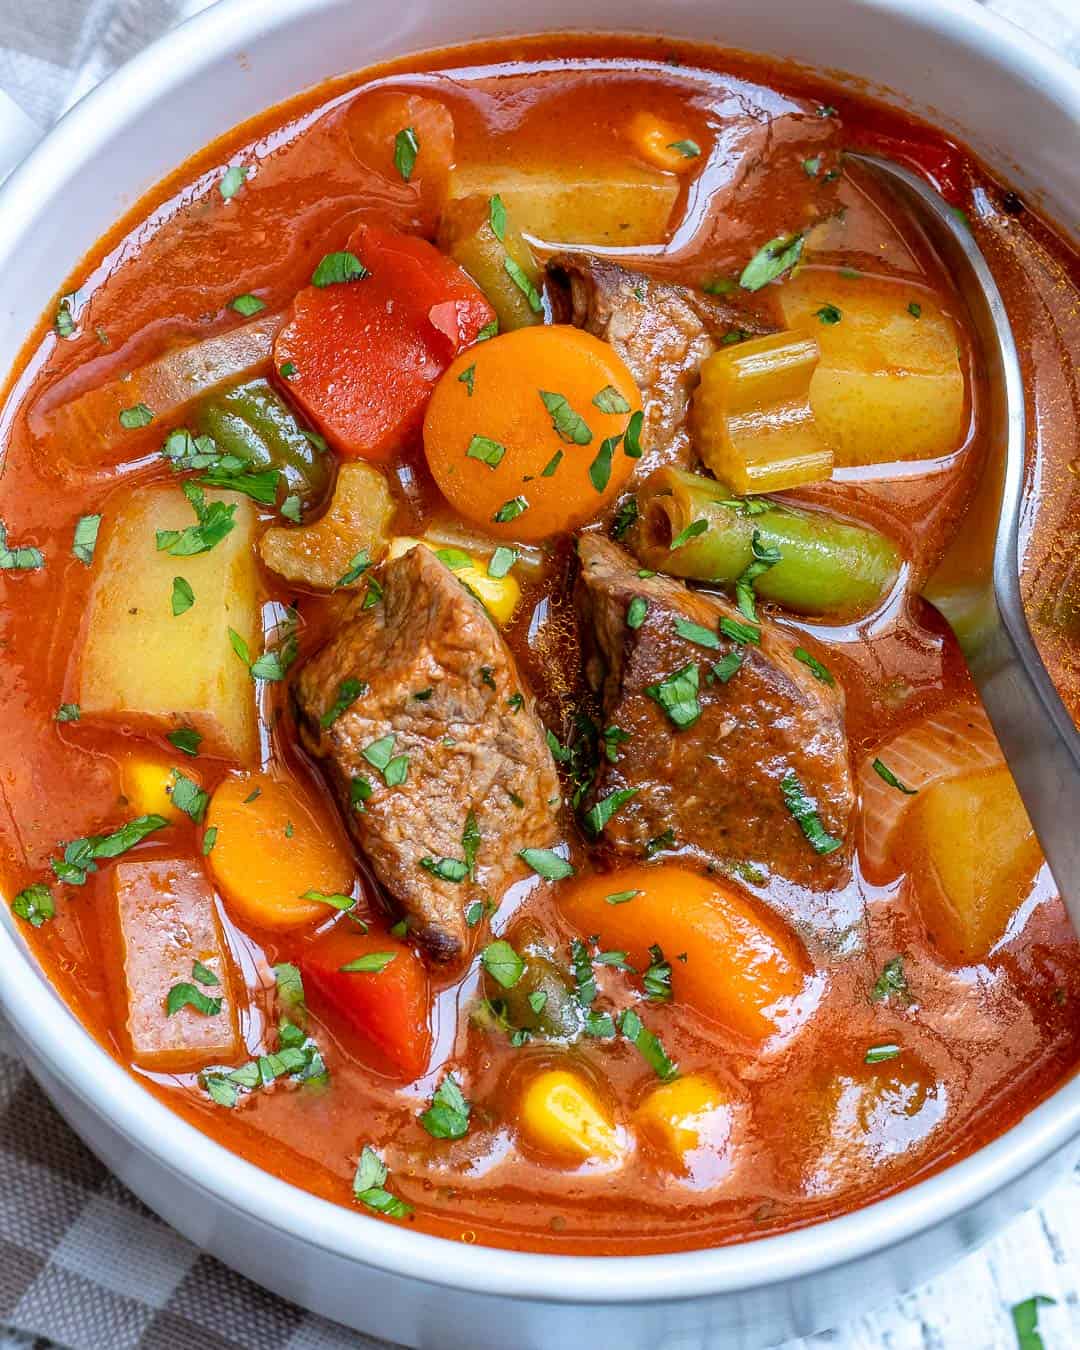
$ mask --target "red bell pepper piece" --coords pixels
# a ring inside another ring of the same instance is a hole
[[[419,427],[434,384],[459,351],[472,342],[496,316],[487,300],[462,270],[426,240],[367,223],[354,232],[347,246],[370,272],[363,279],[300,290],[274,344],[274,363],[279,373],[284,365],[288,392],[343,455],[374,460],[389,459]]]
[[[310,946],[299,962],[308,1003],[317,1015],[327,1014],[327,1021],[341,1020],[358,1035],[365,1047],[374,1047],[373,1067],[410,1082],[425,1072],[431,1051],[431,996],[426,968],[412,948],[388,936],[374,931],[363,934],[350,922],[341,922]],[[371,961],[382,969],[347,971],[342,968],[364,957],[375,958],[379,954],[392,955],[390,962]]]

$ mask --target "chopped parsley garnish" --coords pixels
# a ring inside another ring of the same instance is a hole
[[[570,863],[552,850],[540,848],[527,848],[519,851],[518,855],[534,873],[548,880],[561,880],[572,876],[575,870]]]
[[[245,468],[237,468],[230,462],[236,457],[224,456],[220,465],[210,468],[199,481],[204,485],[243,493],[264,506],[275,505],[281,476],[279,470],[271,468],[255,472]]]
[[[44,564],[44,556],[37,547],[22,546],[10,547],[7,541],[7,531],[4,522],[0,519],[0,570],[39,570]]]
[[[426,702],[432,698],[434,691],[433,687],[429,687],[417,691],[412,694],[413,701]]]
[[[648,601],[642,596],[634,596],[627,607],[626,618],[627,627],[635,630],[641,627],[648,612]]]
[[[702,709],[698,697],[700,676],[697,665],[693,661],[657,683],[646,687],[645,693],[661,707],[675,726],[684,729],[694,724],[701,715]]]
[[[640,895],[642,891],[638,889],[633,889],[609,894],[605,896],[605,903],[612,905],[620,905],[628,902]]]
[[[420,1122],[429,1135],[437,1139],[460,1139],[466,1135],[469,1125],[470,1105],[466,1100],[456,1079],[452,1074],[447,1074],[434,1093],[431,1106],[420,1115]]]
[[[809,652],[801,646],[794,650],[793,654],[795,658],[807,666],[818,680],[827,685],[831,686],[835,685],[835,679],[829,670]]]
[[[802,161],[803,168],[808,177],[816,177],[820,170],[822,159],[820,155],[809,157]]]
[[[637,794],[638,788],[617,789],[594,804],[585,815],[584,820],[586,827],[596,837],[602,832],[617,810]]]
[[[678,635],[696,644],[709,649],[720,649],[720,639],[712,630],[693,622],[676,617],[674,623]]]
[[[480,461],[493,470],[498,466],[506,452],[504,445],[487,437],[479,435],[473,435],[466,451],[466,456]]]
[[[507,215],[505,206],[500,195],[495,193],[489,200],[489,223],[493,233],[500,243],[504,242],[507,222]]]
[[[79,722],[81,715],[80,705],[76,703],[64,703],[59,706],[54,716],[54,720],[61,723],[68,723]]]
[[[864,1062],[869,1065],[885,1062],[899,1057],[901,1051],[898,1045],[890,1043],[873,1046],[868,1049],[864,1057]]]
[[[364,1145],[353,1180],[353,1194],[355,1199],[369,1209],[391,1218],[407,1218],[413,1211],[411,1206],[385,1189],[388,1173],[385,1163],[370,1146]]]
[[[515,259],[508,255],[503,260],[503,269],[514,284],[525,297],[531,310],[535,313],[541,313],[543,308],[542,301],[539,293],[526,272]]]
[[[299,494],[289,494],[283,501],[280,510],[281,516],[299,525],[302,519],[302,503]]]
[[[356,255],[348,251],[339,251],[327,254],[320,261],[312,275],[310,283],[317,287],[324,288],[332,285],[355,282],[363,279],[369,275],[368,270]]]
[[[664,1003],[672,1000],[672,966],[665,958],[659,945],[654,944],[649,947],[650,964],[643,975],[643,986],[649,1002]]]
[[[707,682],[714,680],[724,684],[731,680],[738,672],[742,666],[745,653],[739,649],[728,653],[712,666],[707,677]]]
[[[486,686],[494,690],[497,687],[492,668],[485,665],[480,667],[481,682]]]
[[[420,866],[441,880],[456,883],[464,882],[469,874],[469,869],[465,862],[454,858],[445,857],[437,859],[428,856],[420,859]]]
[[[298,367],[294,361],[288,360],[281,364],[279,371],[280,376],[285,380],[289,380],[295,377],[298,372]]]
[[[562,440],[568,443],[583,446],[590,444],[593,438],[591,430],[581,416],[574,411],[565,397],[558,393],[540,390],[539,395],[551,418],[555,430]]]
[[[216,843],[218,835],[218,827],[212,825],[204,834],[202,846],[202,852],[204,856],[209,856],[213,849]]]
[[[204,491],[190,480],[183,483],[183,491],[197,518],[197,523],[182,530],[157,530],[156,535],[156,549],[172,556],[181,557],[193,556],[209,551],[233,530],[236,504],[227,504],[219,500],[206,503]]]
[[[644,420],[644,414],[642,410],[635,411],[629,420],[624,436],[623,448],[627,457],[635,459],[641,458],[643,452],[640,439]]]
[[[540,477],[548,478],[553,477],[561,462],[564,457],[564,452],[559,448],[541,471]]]
[[[910,990],[903,967],[903,958],[898,955],[886,962],[871,991],[870,997],[873,1002],[886,1002],[895,996],[899,1000],[908,1004],[911,1000]]]
[[[761,636],[761,630],[759,625],[755,623],[745,623],[723,616],[719,621],[719,629],[720,633],[739,645],[760,644]]]
[[[366,682],[355,678],[349,677],[339,683],[334,703],[320,716],[320,726],[326,730],[337,720],[361,697],[367,692],[368,686]],[[390,737],[391,744],[394,737]]]
[[[76,335],[77,329],[73,309],[75,298],[73,294],[60,297],[54,319],[54,329],[60,338],[69,339]]]
[[[817,116],[821,118],[828,118],[838,116],[838,111],[833,105],[819,105],[815,111]]]
[[[376,951],[366,953],[355,959],[339,967],[340,972],[347,973],[362,973],[379,974],[387,968],[395,959],[397,953]]]
[[[617,540],[622,538],[638,520],[639,510],[636,497],[628,496],[619,505],[611,530],[612,537]]]
[[[807,795],[795,771],[790,769],[781,780],[780,789],[785,805],[816,853],[827,856],[842,847],[842,840],[829,835],[825,829],[812,801]]]
[[[921,318],[922,312],[921,305],[917,302],[913,301],[908,304],[907,309],[909,313],[916,319]]]
[[[475,377],[475,362],[459,374],[457,381],[465,385],[469,397],[472,397],[474,391]]]
[[[362,752],[364,758],[383,775],[384,781],[388,787],[400,785],[406,781],[409,761],[409,755],[394,755],[395,734],[390,733],[366,745]]]
[[[148,814],[130,820],[109,835],[86,837],[74,840],[65,845],[62,858],[51,858],[52,870],[60,881],[73,885],[83,885],[89,873],[97,871],[97,860],[115,858],[133,847],[150,834],[167,826],[169,822],[158,814]]]
[[[668,1056],[659,1038],[643,1024],[638,1014],[632,1009],[627,1009],[622,1013],[619,1023],[619,1029],[626,1038],[631,1041],[648,1064],[662,1081],[669,1081],[678,1075],[678,1067]]]
[[[119,422],[122,427],[129,430],[142,428],[149,425],[154,419],[154,412],[144,403],[140,402],[128,408],[121,410],[118,417]]]
[[[477,335],[476,341],[480,342],[488,340],[499,334],[499,327],[498,318],[492,320],[481,329]]]
[[[831,303],[827,303],[815,311],[815,315],[823,324],[830,325],[834,325],[840,322],[842,317],[842,313],[836,305]]]
[[[630,412],[631,406],[622,394],[612,385],[607,385],[593,397],[592,402],[601,412],[608,414],[625,414]]]
[[[617,763],[619,747],[632,739],[631,733],[616,725],[609,725],[602,734],[602,738],[605,755],[610,763]]]
[[[481,953],[481,962],[486,972],[503,988],[513,988],[521,978],[525,970],[525,961],[506,940],[499,939],[488,944]]]
[[[1017,1350],[1045,1350],[1045,1343],[1039,1329],[1039,1307],[1044,1306],[1056,1306],[1056,1301],[1049,1296],[1037,1294],[1016,1304],[1010,1309],[1017,1341]]]
[[[462,837],[462,845],[464,858],[470,879],[475,879],[475,865],[482,840],[475,814],[471,809],[467,815]]]
[[[16,916],[29,923],[33,927],[38,928],[55,916],[55,906],[51,890],[46,884],[38,882],[31,884],[13,897],[11,907]]]
[[[683,139],[669,144],[666,148],[675,150],[685,158],[692,158],[700,156],[701,152],[700,147],[696,142],[691,139]]]
[[[310,889],[302,894],[299,898],[317,903],[323,904],[340,911],[345,912],[352,910],[356,904],[355,898],[341,893],[326,893],[317,889]]]
[[[244,166],[229,166],[219,182],[219,189],[221,197],[227,201],[236,195],[242,187],[251,171],[250,167]]]
[[[918,789],[906,786],[883,762],[880,758],[875,758],[872,763],[872,767],[879,777],[887,784],[905,795],[917,795]]]
[[[353,557],[346,570],[334,584],[334,589],[342,588],[353,584],[371,565],[371,560],[366,550],[361,548]]]
[[[234,298],[229,304],[229,308],[245,317],[251,317],[266,308],[266,302],[251,293],[245,293]]]
[[[189,582],[181,576],[175,576],[173,580],[171,596],[171,609],[174,617],[178,617],[193,607],[195,600],[194,592]]]
[[[204,790],[195,782],[175,768],[172,771],[173,785],[169,793],[173,806],[187,815],[197,824],[201,823],[210,800],[209,793]]]
[[[373,788],[369,779],[361,775],[351,778],[349,797],[350,809],[361,812],[365,809],[364,805],[373,793]]]
[[[676,837],[672,827],[667,827],[664,831],[647,841],[644,850],[646,858],[651,858],[659,852],[668,850],[676,847]]]
[[[419,141],[414,128],[407,127],[397,132],[395,137],[394,152],[394,165],[404,182],[408,182],[412,177],[420,147]]]
[[[380,602],[383,598],[383,588],[381,584],[373,575],[367,578],[367,584],[362,609],[366,610],[371,608]]]
[[[528,502],[525,497],[519,495],[505,502],[494,514],[492,518],[495,523],[509,523],[524,513],[528,508]]]
[[[518,560],[518,554],[515,549],[504,546],[498,546],[487,563],[487,574],[494,579],[501,579],[505,577]]]
[[[755,529],[752,534],[751,542],[752,560],[736,580],[735,587],[737,604],[740,611],[749,622],[757,624],[756,600],[754,586],[757,578],[781,561],[780,549],[762,542],[760,531]]]
[[[72,551],[73,555],[87,566],[91,564],[96,546],[102,516],[98,514],[81,516],[76,523],[73,538]]]
[[[614,453],[622,437],[621,434],[603,439],[597,454],[589,468],[589,476],[593,487],[599,493],[604,492],[609,484]]]
[[[181,982],[174,985],[169,989],[166,1000],[166,1014],[171,1017],[185,1007],[190,1007],[196,1012],[205,1016],[217,1016],[221,1011],[223,998],[207,996],[195,984],[188,982]]]
[[[775,237],[764,245],[747,264],[739,278],[739,286],[749,291],[756,291],[794,266],[801,256],[804,240],[802,232]]]
[[[706,518],[698,518],[689,524],[673,538],[669,546],[669,551],[674,551],[682,547],[692,539],[706,532],[709,527]]]
[[[435,550],[435,556],[448,567],[455,571],[473,567],[473,560],[471,556],[460,549],[448,547]]]
[[[483,916],[484,910],[484,903],[479,900],[474,900],[467,905],[465,912],[465,920],[468,927],[476,927],[480,922]]]

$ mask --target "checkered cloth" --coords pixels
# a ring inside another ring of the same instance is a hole
[[[40,1350],[50,1342],[83,1350],[386,1350],[386,1343],[353,1333],[297,1308],[233,1272],[180,1237],[122,1186],[66,1126],[20,1063],[13,1034],[0,1017],[0,1350]],[[42,128],[50,124],[108,73],[173,24],[207,7],[213,0],[0,0],[0,85]],[[1080,64],[1079,0],[988,0],[988,6],[1037,35]],[[898,1305],[894,1326],[883,1309],[872,1330],[860,1326],[799,1345],[915,1345],[904,1336],[904,1306]],[[1056,1283],[1046,1271],[1039,1287],[1058,1290],[1061,1305],[1076,1302],[1075,1281]],[[970,1338],[942,1340],[924,1321],[918,1345],[972,1345]],[[1000,1308],[1001,1346],[1013,1341],[1005,1307]],[[1053,1262],[1068,1267],[1068,1256],[1054,1247]],[[972,1325],[968,1312],[958,1308],[959,1326]]]

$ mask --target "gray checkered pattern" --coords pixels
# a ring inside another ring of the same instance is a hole
[[[78,1350],[372,1350],[386,1346],[307,1313],[241,1277],[176,1234],[118,1182],[66,1126],[17,1059],[11,1030],[0,1018],[0,1323]]]

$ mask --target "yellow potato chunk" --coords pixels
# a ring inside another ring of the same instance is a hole
[[[193,556],[177,557],[155,547],[158,530],[183,530],[196,524],[196,515],[178,485],[166,484],[135,490],[105,523],[86,610],[77,682],[82,721],[130,725],[137,730],[162,733],[187,725],[204,736],[202,751],[247,764],[257,755],[257,718],[254,682],[231,646],[228,629],[233,628],[256,654],[261,648],[254,540],[257,516],[249,499],[230,493],[207,493],[207,500],[235,504],[234,528],[209,551]],[[178,576],[187,581],[195,597],[194,604],[179,616],[172,613],[173,581]]]
[[[187,817],[173,804],[174,765],[155,758],[136,755],[125,759],[121,766],[121,791],[135,814],[158,814],[169,820],[182,821]],[[199,783],[198,774],[185,766],[182,770],[188,778]]]
[[[329,507],[319,519],[307,525],[273,527],[265,531],[259,543],[260,554],[266,566],[290,582],[306,585],[318,590],[333,590],[346,574],[358,553],[365,552],[371,561],[377,561],[386,549],[386,534],[395,505],[384,475],[374,466],[362,461],[342,463]],[[366,579],[362,571],[347,586],[366,586]]]
[[[631,246],[663,242],[679,189],[677,178],[630,163],[618,165],[561,165],[523,169],[494,164],[464,166],[454,171],[451,180],[451,198],[499,194],[518,227],[525,233],[548,242],[577,243],[611,246]]]
[[[689,1074],[651,1090],[635,1113],[634,1120],[639,1129],[684,1165],[688,1154],[710,1144],[722,1144],[729,1134],[732,1101],[730,1091],[705,1074]]]
[[[830,478],[834,455],[822,438],[810,406],[809,393],[820,351],[812,335],[778,333],[721,348],[704,362],[692,409],[692,430],[696,449],[715,476],[739,494],[779,491]]]
[[[1008,768],[1001,768],[938,783],[914,800],[908,814],[906,841],[912,857],[919,908],[939,950],[950,961],[963,965],[982,960],[1004,932],[1010,918],[1028,892],[1042,860],[1040,848]]]
[[[939,457],[959,448],[968,425],[965,383],[958,350],[958,334],[952,320],[924,290],[904,282],[863,276],[849,278],[830,268],[806,267],[777,289],[786,325],[815,337],[822,355],[810,383],[809,400],[819,432],[840,467]]]
[[[499,579],[488,574],[488,561],[472,555],[466,555],[462,550],[409,536],[396,536],[391,542],[387,555],[389,560],[401,556],[417,545],[428,547],[450,567],[456,577],[481,602],[498,625],[505,626],[513,615],[521,596],[521,587],[510,571]]]
[[[622,1157],[623,1147],[612,1119],[590,1085],[580,1075],[564,1070],[548,1070],[532,1078],[522,1094],[519,1111],[521,1128],[530,1142],[543,1151],[578,1161],[593,1159],[611,1162]]]

